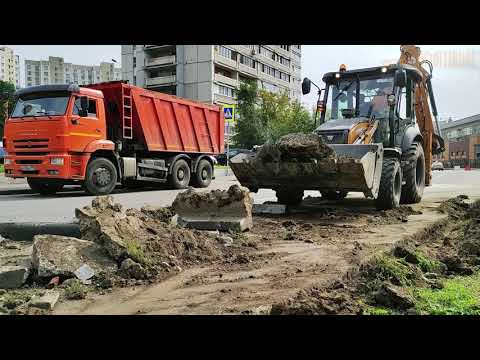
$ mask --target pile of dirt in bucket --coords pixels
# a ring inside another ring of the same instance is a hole
[[[334,150],[324,143],[320,136],[313,134],[289,134],[282,137],[274,144],[266,144],[261,147],[257,154],[257,158],[265,162],[276,161],[297,158],[295,159],[308,158],[322,159],[325,158],[333,158],[336,156]]]

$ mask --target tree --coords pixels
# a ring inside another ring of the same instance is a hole
[[[238,98],[239,104],[237,110],[240,118],[237,123],[236,130],[233,140],[236,146],[247,148],[251,148],[255,145],[259,145],[269,142],[274,142],[284,135],[292,133],[308,133],[314,130],[314,120],[313,115],[308,111],[297,101],[290,101],[286,92],[282,93],[273,93],[262,89],[258,89],[257,82],[253,81],[254,82],[242,83],[238,92]]]
[[[7,117],[8,117],[7,108],[10,109],[13,105],[13,97],[15,90],[15,86],[8,82],[0,81],[0,140],[3,136],[4,132],[4,124]]]

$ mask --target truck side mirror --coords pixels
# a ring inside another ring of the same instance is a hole
[[[305,77],[302,83],[302,94],[305,95],[309,93],[310,93],[311,87],[311,80]]]
[[[86,117],[88,114],[88,97],[86,96],[81,96],[80,99],[80,104],[79,115],[82,117]]]
[[[394,76],[394,86],[402,88],[406,86],[407,80],[406,71],[403,69],[397,69]]]

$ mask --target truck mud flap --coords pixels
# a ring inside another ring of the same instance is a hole
[[[256,158],[255,154],[240,154],[232,158],[230,162],[232,170],[240,183],[252,191],[256,191],[261,188],[275,189],[282,188],[287,188],[309,190],[337,190],[357,192],[362,192],[368,197],[376,198],[380,181],[383,158],[383,144],[361,145],[338,144],[329,146],[336,152],[336,157],[321,159],[289,159],[285,161],[279,161],[263,162]]]

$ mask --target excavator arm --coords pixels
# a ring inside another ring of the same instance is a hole
[[[425,157],[426,172],[425,177],[425,183],[427,186],[431,184],[431,173],[432,155],[442,153],[445,149],[443,140],[438,123],[438,115],[431,82],[432,74],[432,65],[428,60],[420,61],[420,48],[414,45],[400,45],[401,55],[399,60],[399,64],[407,64],[415,67],[422,73],[422,80],[416,85],[415,92],[415,114],[423,139],[423,146]],[[430,74],[422,65],[426,63],[430,66]]]

